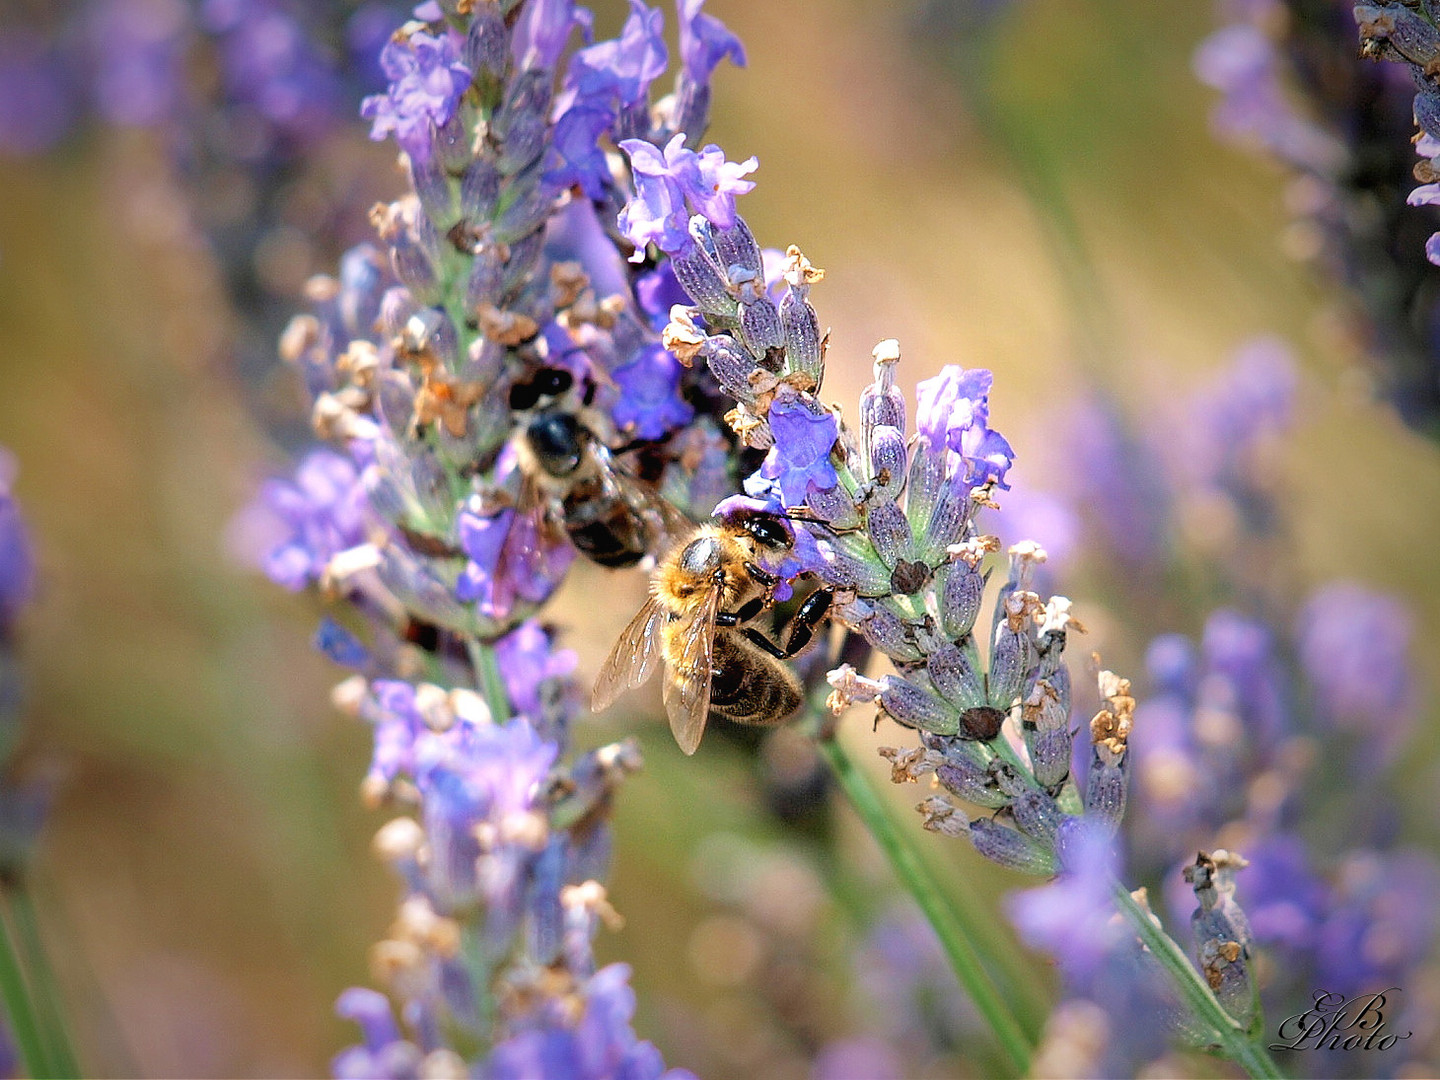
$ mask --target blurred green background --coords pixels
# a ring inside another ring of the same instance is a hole
[[[229,355],[234,323],[221,281],[163,156],[141,136],[102,131],[62,157],[0,164],[0,439],[22,463],[17,492],[40,550],[41,592],[21,624],[29,693],[23,763],[61,778],[35,871],[43,921],[86,1066],[97,1075],[317,1075],[354,1033],[330,1012],[340,989],[369,981],[365,952],[389,923],[397,888],[367,848],[384,815],[362,810],[355,792],[369,755],[369,730],[328,707],[335,670],[309,646],[317,609],[235,564],[225,552],[224,528],[264,475],[283,469],[284,455],[262,437]],[[1216,143],[1206,126],[1212,95],[1192,77],[1189,54],[1215,23],[1207,5],[1048,0],[1019,4],[986,54],[999,113],[978,124],[953,71],[936,62],[915,4],[711,2],[749,49],[748,71],[720,71],[711,137],[734,159],[759,156],[758,186],[742,207],[763,245],[797,244],[829,274],[811,297],[833,336],[826,397],[853,407],[879,338],[900,339],[906,389],[947,362],[994,369],[993,421],[1017,449],[1020,484],[1044,478],[1036,464],[1064,455],[1053,411],[1097,373],[1138,418],[1219,369],[1245,337],[1273,331],[1293,342],[1303,370],[1300,417],[1282,462],[1294,592],[1339,575],[1405,595],[1423,628],[1440,620],[1433,553],[1440,509],[1440,453],[1372,399],[1365,363],[1326,284],[1283,252],[1288,220],[1280,168]],[[640,1028],[675,1063],[712,1077],[802,1077],[822,1042],[875,1028],[876,1008],[856,987],[853,955],[862,924],[888,907],[889,875],[849,817],[838,814],[833,845],[781,826],[763,807],[752,760],[718,738],[683,760],[648,701],[635,711],[648,765],[621,794],[611,895],[627,926],[599,942],[600,957],[634,964]],[[1136,674],[1146,636],[1163,629],[1197,632],[1206,612],[1188,601],[1135,607],[1114,570],[1079,562],[1064,582],[1107,665]],[[643,580],[585,568],[568,583],[557,612],[587,679],[642,595]],[[1087,332],[1057,263],[1053,221],[1024,194],[1014,158],[994,138],[998,118],[1031,168],[1063,188],[1093,262],[1087,287],[1106,297],[1110,312]],[[1398,795],[1408,840],[1433,845],[1438,742],[1433,704],[1404,758]],[[987,902],[1022,882],[976,862],[961,843],[924,835],[924,848]],[[869,743],[910,741],[853,714],[845,738],[882,775]],[[379,193],[399,184],[389,149],[364,150]],[[1415,659],[1433,691],[1440,659],[1422,632]],[[616,737],[614,726],[581,720],[581,748]],[[907,817],[913,790],[891,792]],[[602,614],[581,600],[613,595]],[[270,397],[289,401],[282,373]]]

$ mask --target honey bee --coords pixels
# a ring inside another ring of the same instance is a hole
[[[690,522],[644,482],[623,467],[597,431],[604,430],[603,418],[589,406],[590,391],[573,401],[574,376],[564,369],[546,368],[510,391],[511,408],[525,416],[514,443],[523,480],[518,509],[547,523],[557,521],[577,550],[601,566],[616,568],[633,565],[649,553],[662,551],[671,539],[690,527]]]
[[[806,599],[790,624],[786,646],[781,648],[749,623],[771,604],[779,579],[759,565],[763,558],[783,557],[794,544],[789,524],[782,518],[762,511],[734,510],[713,523],[700,526],[690,538],[675,546],[657,568],[651,583],[651,596],[622,633],[598,675],[592,697],[593,709],[604,709],[626,690],[642,686],[665,663],[663,699],[673,734],[685,755],[696,752],[709,717],[716,716],[746,724],[770,726],[781,724],[803,704],[800,680],[781,661],[795,655],[810,642],[816,625],[827,615],[833,595],[821,589]]]

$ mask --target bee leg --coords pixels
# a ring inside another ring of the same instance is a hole
[[[804,649],[812,640],[815,627],[827,617],[833,600],[833,593],[828,589],[820,589],[806,599],[790,623],[785,647],[779,646],[754,627],[743,627],[742,632],[748,640],[776,659],[790,659]],[[757,601],[753,601],[745,607],[752,607]]]
[[[747,573],[757,583],[768,588],[779,584],[780,578],[752,562],[746,562],[744,566]]]
[[[764,610],[765,602],[764,597],[757,597],[746,603],[736,612],[718,612],[715,620],[717,626],[731,627],[740,626],[753,620]]]
[[[803,603],[791,622],[785,648],[786,657],[796,655],[806,647],[812,639],[815,627],[827,617],[833,601],[833,590],[822,588],[811,594]]]

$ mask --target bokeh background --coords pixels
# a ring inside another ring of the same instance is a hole
[[[241,180],[148,129],[78,118],[76,131],[45,153],[0,157],[0,438],[22,465],[16,490],[39,548],[40,592],[20,626],[28,696],[19,772],[53,778],[54,798],[32,872],[44,929],[85,1066],[95,1074],[168,1076],[319,1075],[353,1033],[331,1013],[338,992],[368,979],[366,952],[390,920],[397,888],[367,848],[384,815],[361,809],[356,789],[369,755],[369,730],[328,706],[337,671],[310,646],[317,608],[239,564],[227,546],[227,526],[264,477],[281,471],[305,426],[292,374],[270,358],[269,337],[301,303],[302,283],[365,232],[364,207],[401,186],[390,149],[369,144],[361,120],[335,125],[309,165],[286,172],[279,204],[260,208]],[[1172,433],[1177,408],[1256,334],[1279,335],[1294,352],[1299,379],[1294,423],[1264,464],[1287,528],[1264,549],[1201,506],[1163,541],[1174,556],[1162,570],[1103,556],[1065,521],[1029,516],[1091,635],[1082,643],[1143,686],[1144,645],[1162,630],[1198,634],[1214,604],[1291,605],[1329,578],[1350,578],[1401,597],[1413,613],[1421,703],[1402,755],[1383,783],[1400,841],[1434,848],[1439,659],[1426,628],[1439,624],[1440,450],[1385,404],[1343,295],[1305,258],[1282,167],[1215,140],[1206,118],[1217,97],[1193,75],[1191,53],[1218,23],[1210,7],[1129,0],[1027,0],[1010,5],[711,2],[749,49],[749,69],[719,72],[711,137],[734,159],[759,156],[758,186],[742,209],[764,245],[798,244],[828,275],[811,297],[833,337],[825,396],[853,407],[879,338],[900,339],[906,388],[949,362],[994,369],[993,422],[1017,449],[1016,491],[1061,492],[1082,459],[1066,409],[1102,386],[1131,428]],[[600,956],[634,965],[639,1029],[677,1063],[710,1077],[805,1077],[843,1039],[912,1042],[908,1067],[941,1077],[977,1068],[960,1050],[971,1025],[913,912],[900,903],[883,864],[842,806],[776,806],[782,779],[806,768],[804,746],[713,740],[684,760],[657,719],[658,700],[639,698],[578,730],[582,748],[634,731],[648,762],[620,798],[611,897],[627,924],[598,943]],[[588,677],[643,594],[643,578],[585,567],[572,574],[555,614]],[[921,841],[951,883],[986,904],[1027,882],[978,861],[962,843],[926,835]],[[56,26],[81,10],[11,3],[0,9],[4,27]],[[909,742],[855,712],[844,737],[883,776],[869,744]],[[1039,958],[1022,976],[1042,1001],[1056,981]],[[914,789],[893,791],[898,814],[917,800]],[[1350,808],[1334,808],[1337,850]],[[624,17],[612,4],[599,12],[605,29]],[[967,18],[1005,20],[979,36]],[[250,260],[250,276],[232,270],[237,248]]]

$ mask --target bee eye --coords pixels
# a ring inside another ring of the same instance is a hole
[[[540,394],[533,383],[524,383],[512,386],[509,395],[510,408],[514,411],[523,411],[534,407],[538,402]]]
[[[570,372],[560,369],[545,369],[538,373],[534,385],[541,396],[562,394],[573,385],[573,377]]]

